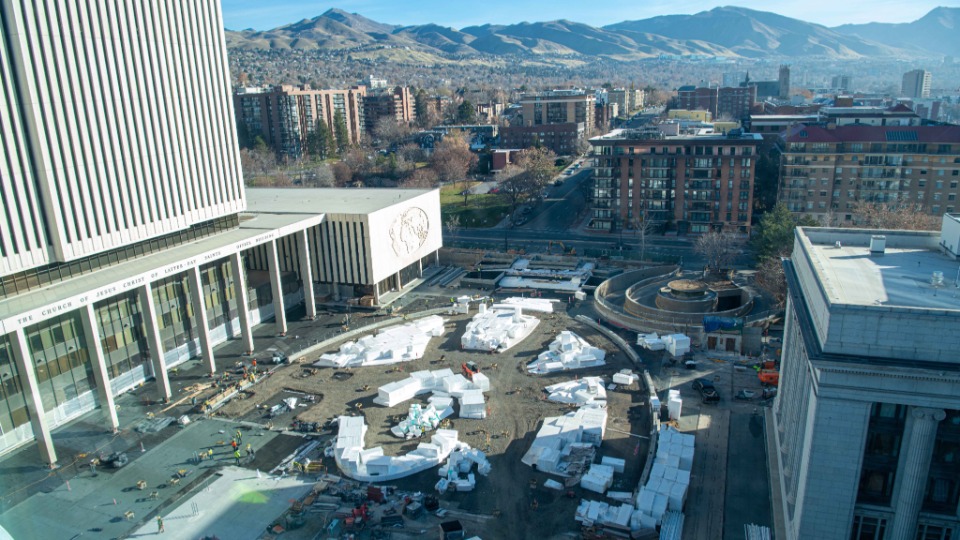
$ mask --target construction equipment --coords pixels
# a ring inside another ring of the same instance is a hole
[[[778,386],[779,380],[779,372],[775,369],[761,369],[758,375],[760,382],[767,385],[774,386]]]
[[[468,379],[472,381],[474,374],[480,373],[481,370],[479,365],[475,362],[469,361],[461,365],[462,370],[462,374]]]

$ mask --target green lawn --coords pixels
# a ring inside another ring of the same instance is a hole
[[[464,188],[463,184],[453,184],[441,187],[440,196],[442,220],[446,223],[447,217],[455,215],[459,216],[461,227],[477,228],[492,227],[501,221],[509,210],[509,204],[506,198],[498,194],[469,194],[467,200],[468,205],[464,206],[464,196],[460,194]],[[472,182],[471,186],[478,184],[480,182]]]

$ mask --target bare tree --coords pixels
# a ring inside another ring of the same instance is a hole
[[[640,241],[640,259],[641,261],[645,260],[646,237],[652,232],[654,227],[651,221],[640,218],[634,218],[633,223],[634,230]]]
[[[530,176],[530,180],[539,188],[545,186],[548,182],[556,173],[556,168],[555,164],[557,157],[553,151],[545,148],[529,148],[520,152],[514,162]]]
[[[402,182],[402,187],[415,188],[432,188],[437,184],[438,178],[435,172],[429,168],[419,168],[412,171]]]
[[[452,239],[455,239],[458,232],[461,228],[460,216],[457,214],[453,214],[448,217],[444,223],[444,227],[450,235]]]
[[[333,164],[331,167],[335,182],[336,187],[345,187],[352,184],[353,180],[353,172],[349,165],[341,161]]]
[[[336,180],[332,168],[328,165],[324,164],[314,169],[314,175],[313,182],[316,187],[334,187]]]
[[[401,144],[409,138],[413,131],[411,127],[407,124],[390,117],[384,117],[379,119],[374,127],[373,132],[375,139],[379,142],[379,146],[383,148],[389,148]]]
[[[941,217],[925,213],[921,205],[908,203],[888,204],[859,201],[854,206],[852,213],[856,224],[862,227],[880,229],[907,230],[940,230]]]
[[[727,233],[712,231],[698,237],[694,245],[694,252],[706,258],[709,266],[719,273],[724,268],[728,266],[734,261],[738,251],[738,241],[734,235]]]
[[[528,173],[516,165],[510,164],[505,167],[500,173],[500,180],[498,185],[501,193],[510,201],[510,213],[513,213],[521,202],[529,198],[538,191],[537,186]]]
[[[762,260],[758,265],[756,269],[755,279],[756,285],[770,294],[776,302],[778,307],[782,307],[785,305],[787,290],[786,278],[781,259],[778,257],[769,257]]]
[[[464,184],[464,205],[467,204],[468,185],[470,181],[467,177],[468,172],[475,166],[477,158],[471,151],[465,137],[462,133],[448,133],[436,148],[430,158],[430,166],[437,175],[440,182],[456,182]]]

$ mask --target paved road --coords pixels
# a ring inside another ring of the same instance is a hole
[[[569,176],[562,174],[557,176],[556,180],[563,180],[563,184],[559,186],[550,186],[548,190],[548,196],[539,204],[533,208],[533,212],[528,222],[516,228],[523,230],[565,231],[578,225],[587,211],[586,198],[583,189],[589,181],[591,173],[589,169],[580,169],[577,173]]]

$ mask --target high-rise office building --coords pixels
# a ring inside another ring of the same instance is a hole
[[[903,540],[956,538],[960,528],[960,368],[956,352],[960,347],[960,301],[956,293],[957,254],[960,249],[960,215],[944,215],[942,231],[884,231],[800,227],[796,232],[792,258],[784,263],[788,289],[778,395],[774,404],[770,453],[776,489],[774,512],[782,515],[776,537],[788,540]]]
[[[932,77],[930,72],[920,69],[907,72],[903,76],[901,93],[904,97],[925,98],[930,97]]]
[[[229,101],[230,87],[219,7],[207,2],[196,8],[174,3],[110,3],[96,8],[71,1],[62,6],[73,22],[52,33],[48,27],[49,6],[23,0],[4,3],[0,62],[6,99],[1,103],[5,160],[1,161],[3,217],[0,227],[0,275],[18,289],[34,285],[33,270],[50,264],[73,266],[76,261],[237,213],[246,208],[235,131],[210,104]],[[170,20],[179,20],[191,39],[184,39]],[[130,21],[143,22],[142,31],[131,31]]]
[[[0,5],[0,82],[3,86],[0,115],[4,159],[0,159],[0,455],[36,441],[40,459],[52,465],[58,461],[52,431],[91,411],[99,410],[108,429],[122,429],[113,398],[154,379],[143,391],[167,401],[173,394],[167,370],[196,357],[211,374],[217,370],[213,347],[229,338],[241,339],[245,350],[255,350],[252,326],[273,319],[278,335],[287,332],[286,310],[302,303],[307,317],[316,315],[315,298],[365,297],[372,305],[419,277],[441,244],[437,190],[243,190],[219,0],[110,2],[9,0]]]

